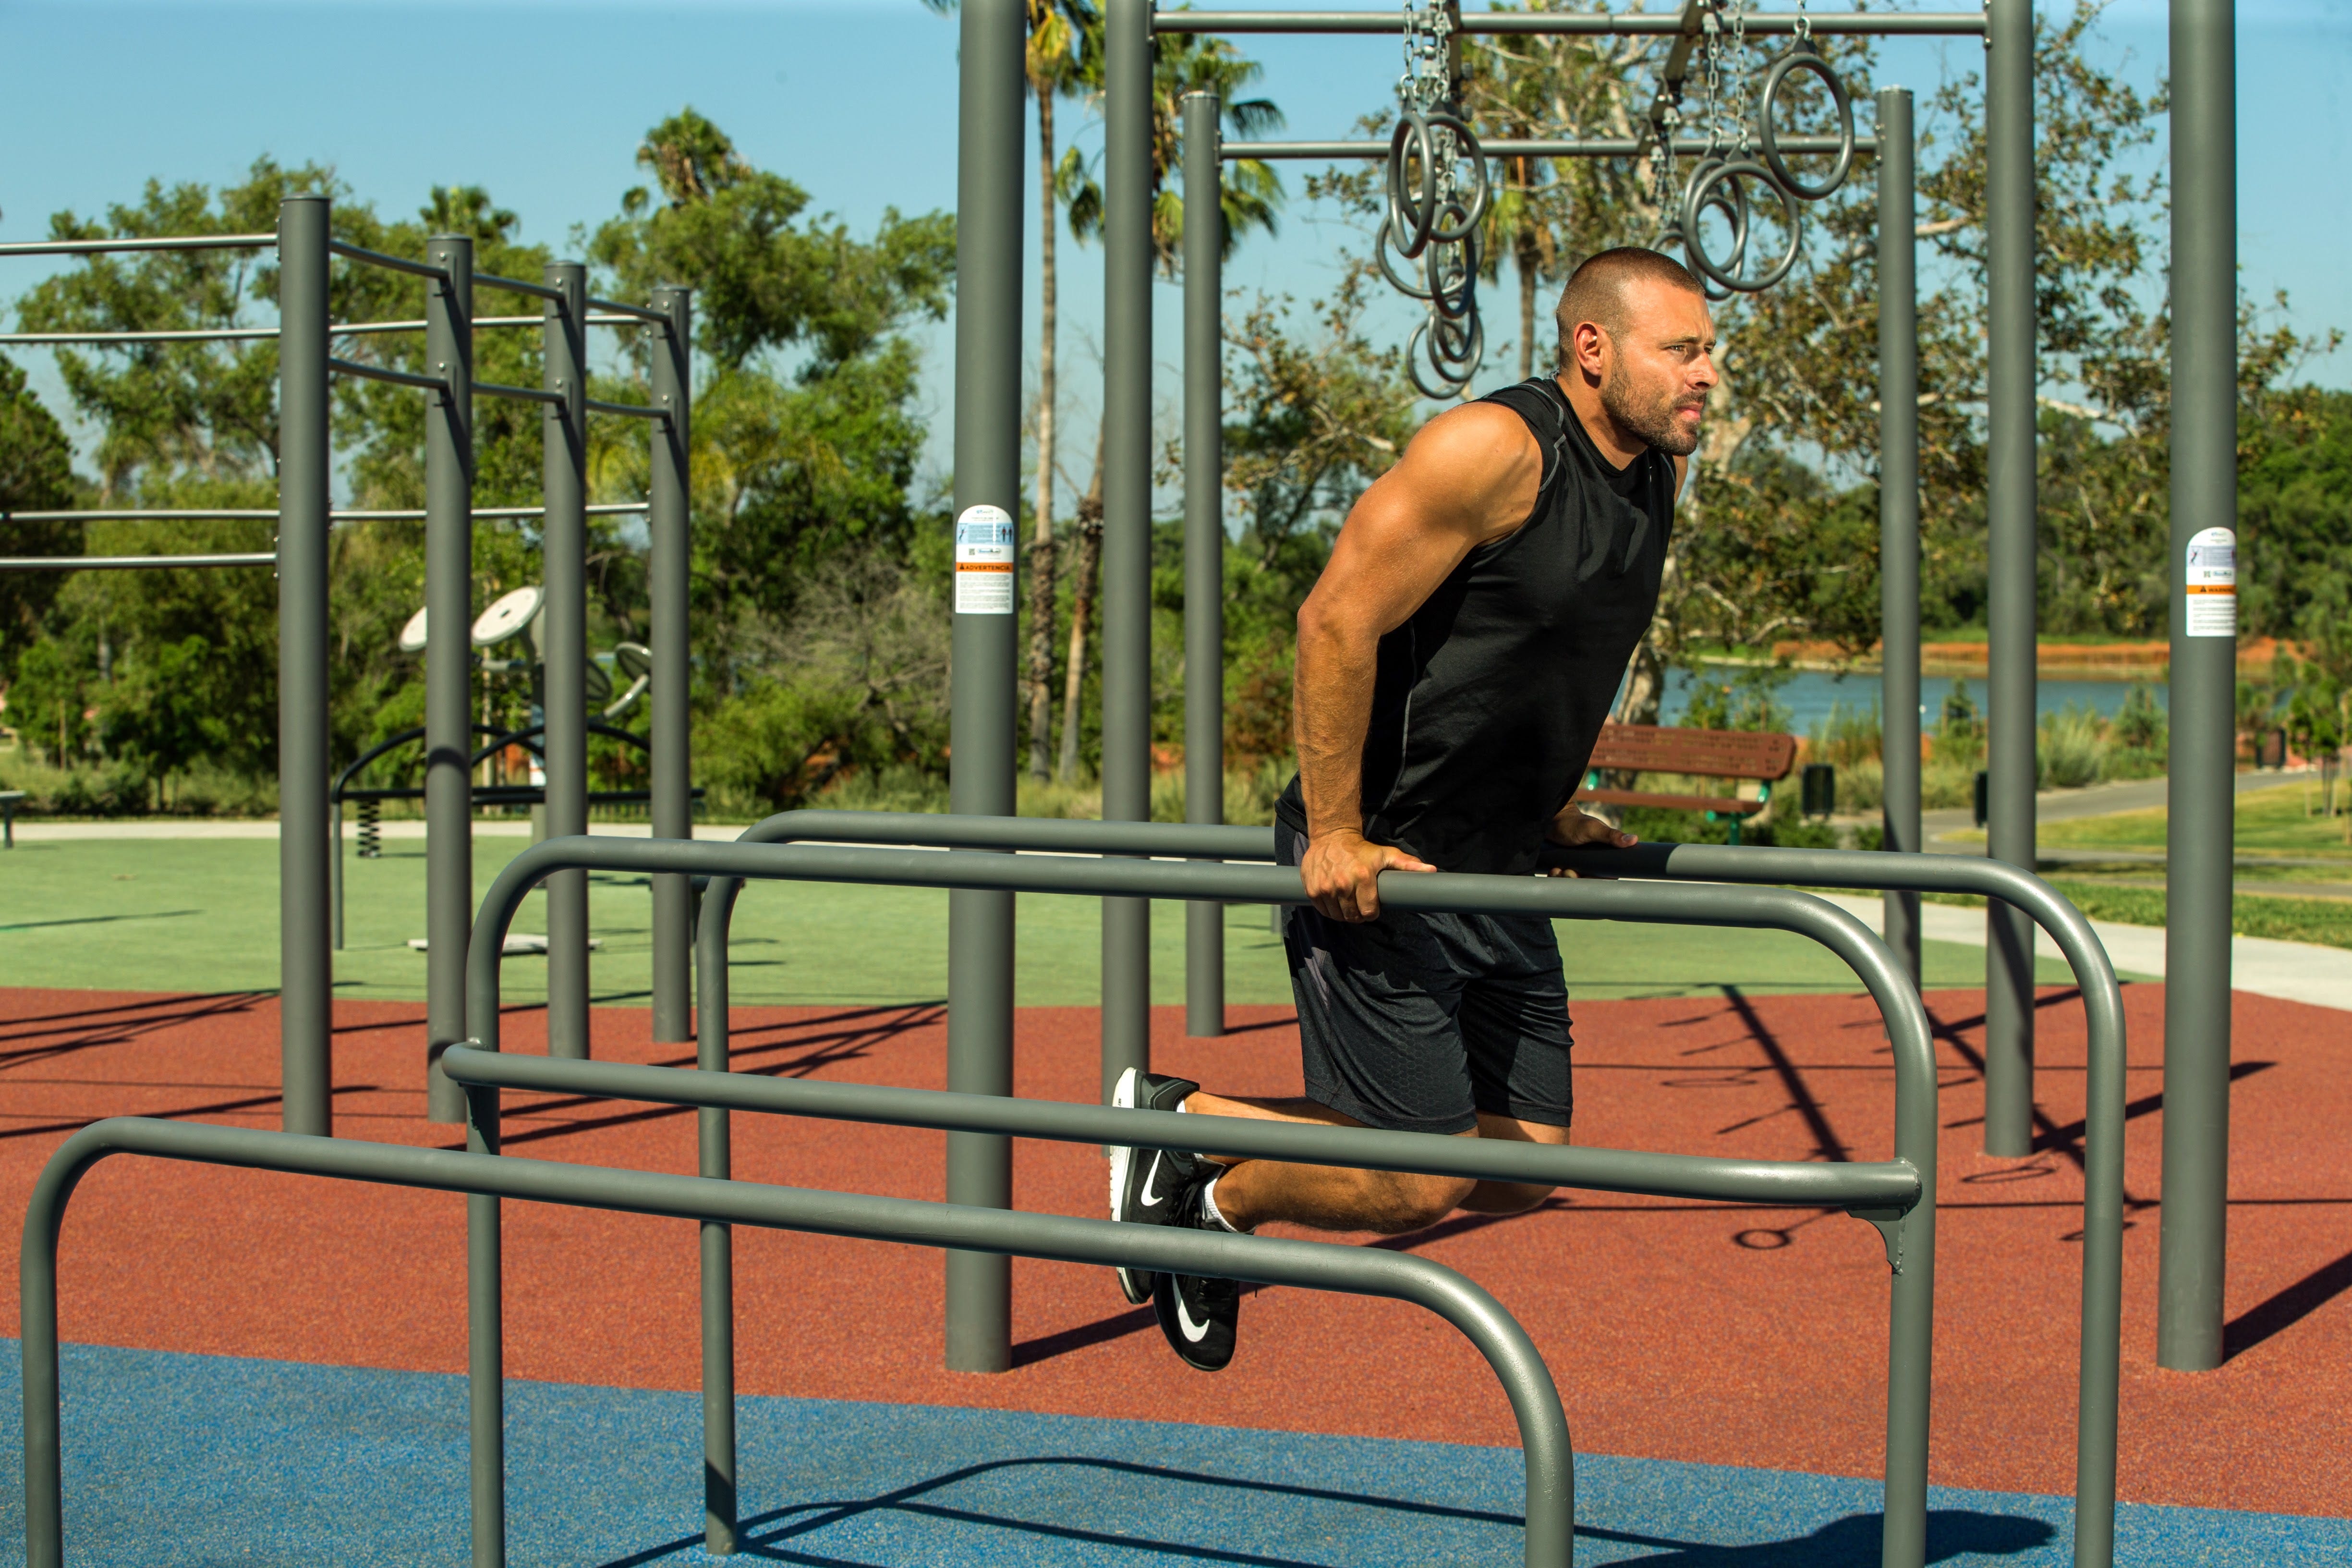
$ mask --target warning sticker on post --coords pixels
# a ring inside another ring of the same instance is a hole
[[[2185,632],[2188,637],[2234,637],[2237,634],[2237,609],[2234,531],[2218,527],[2203,530],[2193,536],[2188,547],[2183,581],[2186,596]]]
[[[1014,613],[1015,549],[1013,519],[1003,509],[988,503],[969,507],[957,518],[956,531],[955,614],[1011,615]]]

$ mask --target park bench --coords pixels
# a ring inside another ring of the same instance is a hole
[[[1584,785],[1574,795],[1575,801],[1705,813],[1708,821],[1726,820],[1729,825],[1729,843],[1739,844],[1743,820],[1766,809],[1773,784],[1788,776],[1795,763],[1796,739],[1790,734],[1621,724],[1605,723],[1593,751]],[[1757,783],[1759,788],[1754,800],[1733,795],[1682,795],[1599,788],[1602,771],[1658,772]]]
[[[15,817],[26,792],[21,791],[0,791],[0,842],[5,842],[5,847],[14,849],[13,829]]]

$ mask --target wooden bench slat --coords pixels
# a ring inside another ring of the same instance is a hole
[[[1573,798],[1578,803],[1643,806],[1667,810],[1712,812],[1747,816],[1762,811],[1768,803],[1727,796],[1668,795],[1635,791],[1580,789]]]
[[[1795,764],[1796,737],[1783,733],[1715,731],[1609,723],[1603,726],[1588,766],[1596,769],[1675,773],[1688,775],[1774,781],[1787,776]]]

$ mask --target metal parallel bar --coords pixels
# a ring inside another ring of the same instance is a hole
[[[648,530],[651,677],[650,758],[651,831],[659,837],[690,840],[692,834],[689,586],[691,553],[691,289],[666,285],[654,294],[665,315],[665,331],[650,346],[650,401],[668,417],[651,432]],[[690,959],[693,895],[687,877],[657,875],[652,879],[652,1036],[658,1042],[692,1038]]]
[[[586,412],[657,420],[668,417],[667,409],[650,404],[643,405],[621,403],[594,399],[583,399],[583,405]]]
[[[511,400],[533,402],[561,408],[566,405],[566,395],[559,391],[538,389],[499,384],[474,382],[470,388],[476,396],[489,396]]]
[[[1630,138],[1587,138],[1580,139],[1499,139],[1480,143],[1481,152],[1488,157],[1630,157],[1648,153],[1651,143],[1645,140]],[[1224,161],[1305,159],[1385,159],[1390,146],[1386,142],[1353,141],[1304,141],[1297,142],[1235,142],[1224,143],[1221,152]],[[1783,153],[1826,153],[1837,152],[1843,143],[1838,138],[1824,136],[1788,136],[1777,142]],[[1696,154],[1706,149],[1704,138],[1681,138],[1675,143],[1677,154]],[[1854,143],[1858,153],[1876,153],[1877,137],[1858,135]]]
[[[278,569],[281,1109],[285,1132],[332,1134],[332,906],[327,852],[335,847],[329,812],[331,654],[329,558],[331,453],[329,355],[331,204],[326,196],[307,195],[280,202],[278,255],[280,317]]]
[[[542,424],[544,520],[541,547],[544,590],[544,832],[551,837],[585,834],[588,816],[586,428],[583,408],[587,363],[583,302],[586,293],[586,268],[579,262],[550,262],[544,273],[562,302],[542,317]],[[548,1049],[555,1057],[585,1058],[590,1052],[590,970],[588,889],[585,872],[568,872],[550,879],[546,897]]]
[[[50,345],[238,341],[278,338],[278,328],[226,328],[213,329],[98,331],[34,331],[0,333],[0,344]]]
[[[64,557],[0,557],[0,571],[138,570],[172,567],[196,568],[277,565],[279,557],[274,552],[131,556]]]
[[[1978,894],[2007,901],[2030,914],[2058,943],[2084,995],[2088,1041],[2084,1275],[2078,1417],[2077,1568],[2104,1568],[2112,1561],[2120,1353],[2125,1029],[2119,989],[2105,952],[2080,911],[2031,872],[1977,858],[1891,856],[1860,852],[1660,844],[1625,851],[1576,851],[1580,864],[1614,875],[1754,884],[1798,883],[1880,891],[1906,889]],[[746,829],[738,843],[824,840],[1025,850],[1059,854],[1134,854],[1265,861],[1275,858],[1271,828],[803,810],[775,815]],[[724,1060],[727,936],[741,879],[717,875],[705,894],[698,966],[703,986],[705,1042]]]
[[[278,235],[269,234],[15,242],[0,245],[0,256],[66,255],[217,249],[268,249],[277,247]]]
[[[432,279],[446,281],[448,275],[446,269],[428,261],[420,261],[383,253],[341,241],[330,241],[332,254],[361,263]]]
[[[1156,98],[1153,0],[1106,0],[1102,243],[1104,259],[1103,489],[1099,581],[1101,813],[1105,819],[1148,820],[1151,814],[1150,585],[1153,514],[1153,306]],[[1123,1072],[1150,1068],[1150,907],[1141,899],[1113,898],[1101,907],[1101,1091],[1106,1103]]]
[[[464,1097],[436,1068],[440,1049],[463,1036],[463,961],[473,901],[471,768],[473,658],[468,633],[472,621],[472,433],[471,239],[445,234],[428,240],[428,252],[438,265],[426,292],[426,361],[446,369],[449,391],[425,409],[426,789],[427,1013],[425,1065],[428,1118],[446,1124],[463,1120]]]
[[[2052,936],[2073,970],[2084,1006],[2087,1043],[2083,1277],[2078,1400],[2075,1568],[2110,1568],[2114,1552],[2121,1342],[2126,1031],[2120,992],[2110,960],[2084,916],[2037,876],[2000,862],[1971,857],[1883,855],[1868,852],[1649,844],[1626,851],[1594,851],[1590,865],[1612,874],[1745,883],[1798,882],[1865,889],[1908,889],[1982,894],[2023,912]]]
[[[1383,880],[1383,897],[1392,907],[1790,930],[1824,943],[1849,963],[1878,1005],[1888,1032],[1896,1074],[1895,1158],[1917,1171],[1922,1199],[1908,1210],[1864,1210],[1885,1237],[1891,1263],[1886,1520],[1887,1563],[1924,1563],[1927,1435],[1931,1380],[1937,1131],[1933,1049],[1920,1000],[1885,947],[1850,915],[1815,898],[1780,889],[1727,889],[1568,879],[1400,873]],[[468,965],[473,1039],[491,1051],[499,1045],[499,949],[522,898],[550,872],[568,867],[961,889],[977,888],[1114,897],[1304,901],[1297,872],[1283,868],[813,847],[574,838],[546,841],[509,863],[482,901]],[[496,1090],[475,1090],[468,1100],[486,1144],[496,1142]]]
[[[592,312],[585,317],[585,324],[593,326],[627,326],[634,327],[645,324],[634,315],[596,314]]]
[[[471,1205],[517,1200],[1099,1266],[1122,1266],[1407,1300],[1444,1318],[1478,1349],[1500,1381],[1518,1424],[1527,1480],[1525,1562],[1532,1568],[1566,1568],[1571,1551],[1573,1486],[1571,1441],[1555,1384],[1528,1334],[1484,1289],[1441,1265],[1384,1249],[1151,1226],[489,1155],[156,1120],[117,1117],[92,1124],[69,1137],[44,1168],[28,1205],[20,1259],[26,1559],[29,1568],[62,1568],[64,1549],[57,1259],[67,1205],[80,1179],[100,1161],[118,1153],[466,1194]],[[502,1444],[484,1445],[478,1428],[471,1453],[473,1561],[495,1564],[504,1559]],[[469,1258],[469,1290],[496,1299],[501,1284],[495,1255]],[[470,1344],[474,1389],[503,1371],[499,1345]]]
[[[427,391],[446,394],[450,389],[450,383],[441,378],[331,357],[327,363],[331,373]]]
[[[122,509],[46,511],[42,510],[0,511],[0,522],[82,521],[121,521],[276,520],[281,515],[277,508],[226,509]],[[329,514],[333,521],[421,520],[428,515],[425,509],[332,509]],[[478,518],[517,518],[543,516],[544,507],[514,507],[473,508],[472,515]],[[591,515],[640,512],[648,509],[646,502],[592,503],[583,510]]]
[[[1201,1116],[994,1096],[599,1061],[587,1063],[457,1046],[445,1054],[445,1068],[459,1083],[509,1089],[1097,1144],[1109,1143],[1193,1151],[1240,1159],[1265,1159],[1702,1201],[1740,1202],[1786,1207],[1909,1207],[1922,1193],[1918,1172],[1903,1161],[1838,1163],[1728,1159],[1221,1117]]]
[[[1988,0],[1993,25],[1985,60],[1987,306],[1986,518],[1988,857],[2031,871],[2037,862],[2037,365],[2036,182],[2033,62],[2035,24],[2033,0]],[[1996,903],[1987,907],[1984,1153],[2021,1159],[2033,1151],[2034,963],[2031,924],[2016,910]]]
[[[1916,197],[1912,93],[1892,86],[1877,93],[1877,120],[1885,148],[1878,168],[1877,254],[1881,567],[1882,605],[1883,848],[1913,855],[1922,850],[1920,741],[1920,633]],[[1919,900],[1915,890],[1894,889],[1885,897],[1883,931],[1916,985],[1923,976]]]
[[[478,272],[474,278],[475,287],[499,289],[541,299],[568,308],[570,301],[562,290],[545,284]],[[535,323],[539,318],[526,318]]]
[[[1271,11],[1192,11],[1170,9],[1158,12],[1153,19],[1155,32],[1173,34],[1394,34],[1402,30],[1402,14],[1392,11],[1291,12]],[[1462,11],[1457,31],[1472,35],[1675,36],[1696,31],[1682,16],[1666,13]],[[1805,18],[1814,33],[1827,35],[1923,36],[1982,36],[1987,28],[1983,13],[1922,13],[1843,11],[1810,13]],[[1750,13],[1743,23],[1748,34],[1794,34],[1801,21],[1797,13]]]
[[[1224,512],[1222,436],[1222,255],[1223,237],[1220,151],[1222,101],[1215,93],[1201,92],[1184,96],[1184,187],[1189,222],[1184,234],[1183,369],[1184,694],[1186,817],[1190,824],[1212,826],[1223,823]],[[1225,1033],[1224,908],[1221,902],[1194,901],[1185,906],[1186,1034],[1215,1037]]]
[[[2232,0],[2171,0],[2170,12],[2172,204],[2169,219],[2173,322],[2168,353],[2174,403],[2169,426],[2169,710],[2162,1213],[2158,1293],[2158,1364],[2187,1372],[2219,1368],[2224,1351],[2231,1037],[2231,955],[2235,755],[2237,338],[2236,57]]]
[[[591,297],[584,302],[587,310],[612,317],[623,318],[634,322],[667,328],[672,324],[670,317],[657,306],[639,307]],[[597,324],[595,315],[589,317],[591,324]]]
[[[960,565],[998,566],[997,546],[1013,543],[1013,521],[1021,516],[1024,106],[1027,0],[964,0],[961,9],[952,486]],[[1010,594],[959,591],[951,622],[950,809],[959,814],[1010,816],[1015,812],[1016,585]],[[1012,1093],[1014,899],[1000,889],[962,889],[949,894],[948,1088],[970,1094]],[[1000,1373],[1010,1369],[1010,1268],[1001,1258],[950,1252],[944,1265],[944,1364],[955,1372]],[[1011,1145],[1001,1138],[951,1132],[946,1141],[945,1191],[950,1201],[987,1209],[1011,1206]]]

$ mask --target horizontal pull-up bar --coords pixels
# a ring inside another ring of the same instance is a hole
[[[583,400],[584,406],[589,412],[651,419],[663,419],[667,417],[667,409],[657,405],[617,403],[591,398]]]
[[[1151,21],[1155,32],[1175,34],[1283,33],[1320,35],[1394,34],[1403,31],[1403,16],[1397,11],[1292,12],[1171,10],[1155,13]],[[1698,36],[1696,9],[1680,13],[1463,12],[1456,26],[1461,33],[1491,35]],[[1844,11],[1839,12],[1748,14],[1742,25],[1749,34],[1793,34],[1804,21],[1816,35],[1982,36],[1988,26],[1981,12],[1921,13]]]
[[[157,568],[275,566],[278,558],[275,552],[123,556],[41,557],[0,558],[0,571],[141,570]]]
[[[330,358],[327,364],[331,372],[417,389],[445,393],[449,390],[448,383],[442,378],[337,358]]]
[[[138,331],[35,332],[0,333],[0,344],[50,345],[226,341],[274,340],[281,335],[278,327]],[[428,323],[421,320],[330,324],[330,336],[349,336],[424,331]],[[543,325],[545,317],[473,318],[467,324],[472,328]]]
[[[278,243],[277,234],[238,235],[99,239],[76,241],[61,240],[0,244],[0,256],[80,255],[116,252],[143,252],[231,248],[248,249],[273,247]]]
[[[470,275],[476,287],[506,290],[551,300],[560,305],[565,300],[561,290],[546,285],[489,274],[477,272]]]
[[[1637,156],[1650,152],[1653,143],[1641,138],[1570,139],[1501,139],[1478,142],[1480,152],[1487,157],[1581,157]],[[1389,142],[1352,141],[1229,142],[1221,143],[1220,153],[1225,161],[1297,159],[1384,159],[1391,153]],[[1836,153],[1844,144],[1840,137],[1825,136],[1782,136],[1775,142],[1782,153]],[[1698,155],[1709,150],[1705,138],[1678,138],[1673,149],[1677,155]],[[1853,144],[1858,152],[1875,153],[1875,137],[1857,137]],[[1716,151],[1729,153],[1731,149],[1718,145]]]
[[[0,522],[105,521],[275,521],[281,515],[277,509],[194,509],[38,510],[0,512]],[[338,521],[423,520],[429,514],[423,509],[339,509],[330,511],[331,519]],[[477,518],[514,518],[543,516],[544,506],[473,508],[470,514]],[[646,501],[593,503],[583,509],[590,515],[642,512],[649,509]]]
[[[470,385],[474,395],[539,403],[561,407],[567,400],[562,393],[498,384],[475,382]]]
[[[357,262],[446,282],[449,275],[445,268],[410,258],[398,257],[339,241],[330,240],[329,248],[331,253]]]
[[[638,322],[666,327],[670,324],[669,317],[657,310],[590,297],[585,302],[591,311],[602,311],[632,322]]]

